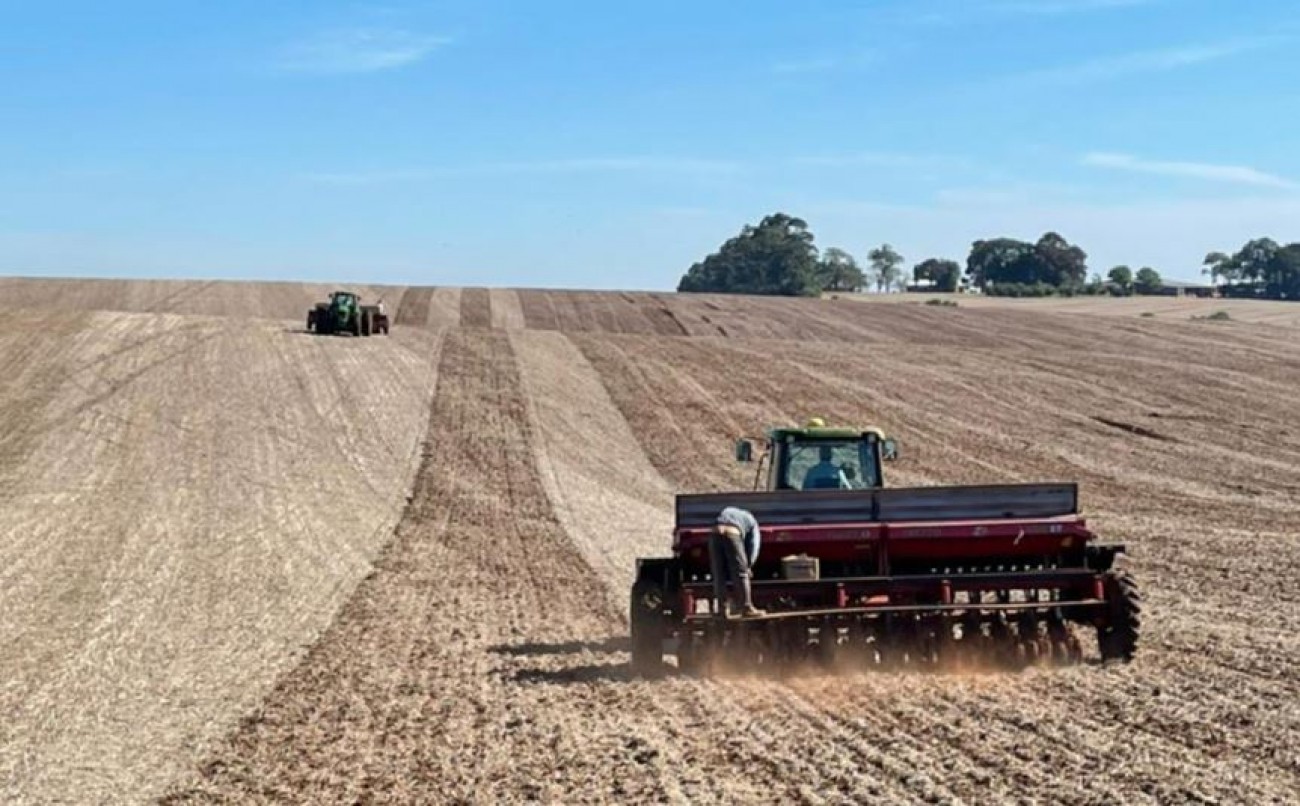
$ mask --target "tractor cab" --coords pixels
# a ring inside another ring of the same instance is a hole
[[[897,444],[876,428],[858,429],[827,427],[821,419],[815,418],[802,428],[777,428],[768,432],[755,475],[755,489],[773,490],[801,490],[869,489],[883,487],[882,462],[898,458]],[[754,462],[754,446],[750,440],[740,440],[736,446],[736,460],[742,462]]]
[[[336,309],[350,310],[355,308],[359,304],[359,299],[353,292],[343,291],[336,291],[331,293],[330,298],[330,306]]]

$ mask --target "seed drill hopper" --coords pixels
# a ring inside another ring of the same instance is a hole
[[[1080,514],[1077,484],[1058,483],[901,488],[884,487],[884,464],[898,456],[897,444],[877,429],[829,428],[816,419],[804,428],[774,428],[762,442],[753,492],[678,495],[671,556],[638,560],[630,611],[633,665],[639,672],[657,672],[668,652],[684,670],[707,671],[717,665],[782,668],[812,662],[833,667],[968,666],[1078,663],[1085,656],[1077,632],[1094,628],[1102,660],[1131,661],[1137,645],[1141,599],[1132,577],[1115,564],[1125,546],[1099,541]],[[721,617],[713,597],[708,543],[717,514],[728,505],[750,510],[761,526],[762,548],[754,568],[753,599],[767,615],[741,619]],[[754,462],[754,442],[738,442],[736,460]]]

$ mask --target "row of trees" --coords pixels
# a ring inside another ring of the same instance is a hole
[[[1203,270],[1226,296],[1255,297],[1283,300],[1300,300],[1300,243],[1292,243],[1284,246],[1267,237],[1249,241],[1238,251],[1231,255],[1220,252],[1212,252],[1205,257]]]
[[[904,289],[908,283],[904,268],[905,258],[889,244],[884,244],[868,252],[868,268],[864,271],[858,264],[855,258],[843,249],[833,247],[826,250],[821,262],[825,291],[860,291],[873,285],[880,292]],[[938,291],[957,291],[960,282],[961,268],[955,261],[931,258],[916,264],[912,271],[912,280],[917,283],[927,282]]]
[[[832,247],[820,253],[805,220],[782,213],[771,214],[756,225],[747,225],[716,252],[691,266],[679,283],[679,292],[722,292],[811,296],[827,291],[859,291],[873,285],[879,292],[905,288],[904,258],[888,243],[869,251],[865,268],[848,251]],[[1095,273],[1089,280],[1086,252],[1055,232],[1047,232],[1035,243],[1006,238],[979,240],[973,244],[964,269],[966,284],[993,295],[1028,296],[1110,293],[1117,295],[1158,293],[1165,283],[1153,268],[1113,267],[1105,280]],[[1226,295],[1300,300],[1300,242],[1284,246],[1264,237],[1249,242],[1233,255],[1215,251],[1205,257],[1205,271]],[[930,257],[912,267],[912,280],[942,291],[957,291],[963,280],[963,267],[955,261]]]
[[[1157,271],[1149,267],[1143,267],[1135,273],[1126,265],[1120,265],[1111,269],[1108,274],[1109,285],[1107,289],[1109,293],[1119,296],[1128,296],[1134,294],[1156,294],[1163,285],[1163,280]]]
[[[906,259],[887,243],[870,251],[865,269],[847,250],[831,247],[820,254],[805,220],[782,213],[766,216],[758,225],[746,225],[740,234],[726,241],[718,251],[691,266],[679,283],[678,290],[685,292],[723,292],[804,296],[820,294],[824,291],[855,292],[873,286],[879,291],[903,290],[907,283],[903,267]],[[928,279],[947,290],[956,290],[960,276],[960,267],[954,262],[931,259],[914,267],[913,276],[919,279]]]
[[[691,266],[678,285],[679,292],[717,292],[809,296],[828,291],[851,292],[874,286],[877,291],[902,290],[908,283],[904,270],[905,258],[887,243],[868,252],[865,269],[847,250],[833,247],[820,254],[805,220],[782,213],[769,215],[756,225],[746,225],[738,235],[726,241],[718,251]],[[1047,233],[1035,244],[1004,238],[974,243],[965,271],[971,284],[989,293],[1016,295],[1042,295],[1064,289],[1085,291],[1086,254],[1056,233]],[[914,265],[910,279],[941,291],[957,291],[962,279],[962,267],[954,260],[931,258]],[[1134,285],[1131,280],[1124,284],[1125,289]]]

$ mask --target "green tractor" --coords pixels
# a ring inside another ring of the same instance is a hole
[[[345,291],[336,291],[330,294],[329,302],[318,303],[308,312],[306,324],[307,330],[322,334],[349,333],[354,336],[369,336],[373,333],[388,333],[388,319],[379,306],[362,306],[360,297],[353,292]]]
[[[770,431],[760,446],[762,450],[755,474],[753,490],[779,491],[784,490],[865,489],[884,487],[883,462],[898,459],[898,443],[877,428],[829,428],[821,418],[813,418],[802,428],[777,428]],[[736,442],[736,460],[747,463],[754,461],[754,443],[747,439]]]

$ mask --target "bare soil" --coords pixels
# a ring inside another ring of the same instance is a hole
[[[468,328],[447,336],[423,469],[398,535],[329,632],[205,768],[199,780],[167,800],[176,803],[254,799],[320,802],[573,802],[752,799],[765,793],[771,765],[798,753],[789,724],[772,726],[783,742],[767,747],[768,728],[728,739],[730,729],[751,719],[742,692],[695,680],[637,681],[626,671],[622,616],[603,601],[602,583],[556,519],[531,454],[534,432],[515,356],[505,333]],[[755,704],[777,707],[772,693],[762,692]]]
[[[509,330],[519,330],[527,327],[518,293],[512,289],[490,289],[491,326],[495,328]]]
[[[488,289],[482,288],[468,288],[462,290],[460,302],[460,326],[468,328],[486,328],[492,326],[491,296]]]
[[[585,292],[411,289],[385,297],[399,312],[393,340],[312,339],[274,322],[222,327],[232,321],[201,315],[22,312],[0,330],[0,367],[13,382],[0,390],[0,493],[7,515],[0,545],[2,773],[7,801],[136,801],[167,791],[168,802],[836,802],[1293,803],[1300,788],[1300,548],[1295,527],[1300,503],[1300,329],[1286,326],[920,306]],[[733,438],[812,416],[884,427],[903,441],[903,459],[891,467],[893,484],[1078,479],[1093,528],[1128,545],[1149,606],[1135,664],[1002,674],[636,680],[628,674],[623,604],[635,557],[667,552],[673,492],[748,487],[750,469],[728,462]],[[68,283],[75,300],[42,299],[45,309],[93,305],[92,293]]]
[[[1204,318],[1221,311],[1235,321],[1290,326],[1300,325],[1300,305],[1293,301],[1200,298],[1194,297],[1138,296],[1119,298],[1082,296],[1067,298],[1015,298],[943,293],[910,293],[906,294],[835,294],[838,299],[876,303],[924,304],[931,299],[957,303],[959,307],[1023,310],[1045,313],[1063,313],[1150,318],[1177,321],[1189,321],[1198,317]]]
[[[177,315],[22,311],[7,315],[0,327],[0,368],[7,380],[0,393],[0,492],[5,514],[0,532],[0,800],[7,802],[114,802],[159,792],[250,710],[329,622],[390,536],[413,478],[432,384],[436,337],[426,332],[387,341],[314,338],[275,323]]]
[[[454,326],[458,323],[460,289],[353,284],[171,280],[0,278],[0,297],[9,305],[23,308],[158,313],[305,321],[307,311],[317,303],[325,301],[332,290],[343,289],[357,292],[368,305],[382,299],[395,324],[425,327]]]

